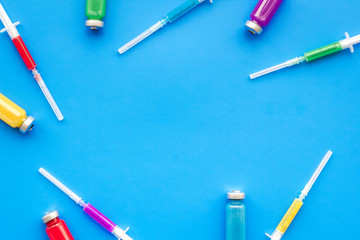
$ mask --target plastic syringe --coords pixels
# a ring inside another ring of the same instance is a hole
[[[82,198],[77,195],[59,181],[44,169],[40,167],[39,171],[41,174],[56,186],[66,194],[79,205],[83,207],[83,211],[86,213],[102,226],[116,237],[119,239],[128,240],[132,240],[132,238],[127,235],[126,232],[127,232],[129,228],[125,230],[122,229],[114,223],[98,210],[89,203],[85,203],[82,199]]]
[[[305,53],[304,56],[294,58],[280,64],[258,72],[250,75],[250,79],[253,79],[272,72],[288,67],[299,64],[305,61],[310,62],[317,59],[340,51],[346,49],[350,49],[351,53],[355,52],[354,51],[353,45],[354,45],[360,42],[360,34],[356,36],[350,38],[348,33],[346,32],[345,34],[346,38],[340,41],[319,48]]]
[[[4,26],[4,29],[1,30],[0,33],[4,33],[6,31],[10,37],[29,71],[32,71],[33,75],[50,105],[57,117],[59,121],[63,120],[63,116],[52,96],[45,84],[43,80],[36,67],[37,66],[26,46],[16,28],[16,26],[20,24],[20,22],[12,23],[10,19],[2,5],[0,3],[0,19]]]
[[[163,27],[168,23],[171,23],[187,12],[195,7],[205,1],[206,0],[188,0],[170,12],[161,20],[159,21],[148,29],[132,40],[117,50],[121,54],[122,54],[149,36]],[[211,2],[212,4],[212,0],[208,0]]]
[[[280,222],[276,229],[272,234],[273,235],[265,234],[272,240],[280,240],[285,232],[286,231],[293,220],[302,206],[303,205],[303,201],[308,194],[314,183],[325,166],[332,154],[332,152],[328,151],[309,181],[301,192],[300,196],[294,200],[292,204]]]

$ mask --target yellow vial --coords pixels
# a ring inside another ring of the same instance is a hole
[[[30,116],[28,117],[26,114],[25,110],[24,110],[9,99],[0,93],[0,119],[2,120],[9,125],[14,128],[19,128],[20,132],[24,134],[32,129],[34,120],[34,118]]]

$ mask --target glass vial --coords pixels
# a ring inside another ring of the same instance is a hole
[[[30,116],[28,117],[26,114],[25,110],[24,110],[2,94],[0,94],[0,119],[2,120],[9,125],[14,128],[19,128],[20,132],[24,134],[28,132],[32,129],[34,120],[34,118]]]
[[[74,239],[64,221],[60,219],[59,218],[59,214],[56,210],[52,212],[48,212],[42,219],[42,221],[46,224],[47,228],[46,227],[46,232],[49,237],[50,240],[74,240]]]
[[[252,34],[260,34],[262,31],[263,27],[264,27],[269,24],[270,21],[278,9],[281,4],[283,0],[259,0],[259,1],[256,6],[252,12],[250,16],[251,20],[247,21],[245,25]]]
[[[225,214],[226,220],[226,240],[245,240],[246,238],[246,231],[245,210],[245,206],[243,202],[243,200],[245,197],[245,193],[244,193],[240,191],[232,191],[227,194],[228,199],[228,203],[226,205],[226,210]]]
[[[102,28],[104,25],[103,18],[105,17],[106,7],[106,0],[86,0],[86,4],[85,13],[88,19],[87,21],[86,19],[86,26],[91,28],[89,29],[95,29]]]

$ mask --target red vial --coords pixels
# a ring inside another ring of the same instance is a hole
[[[46,232],[50,239],[51,240],[74,240],[74,239],[64,221],[60,219],[59,220],[59,215],[58,211],[54,211],[52,212],[48,212],[42,219],[42,221],[46,224],[47,228],[46,227]]]

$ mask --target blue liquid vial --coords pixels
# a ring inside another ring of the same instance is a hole
[[[243,202],[243,199],[245,199],[245,193],[244,193],[240,191],[232,191],[227,194],[228,199],[228,203],[226,205],[226,210],[225,214],[226,220],[226,240],[245,240],[246,238],[246,231],[245,210],[245,206]]]

